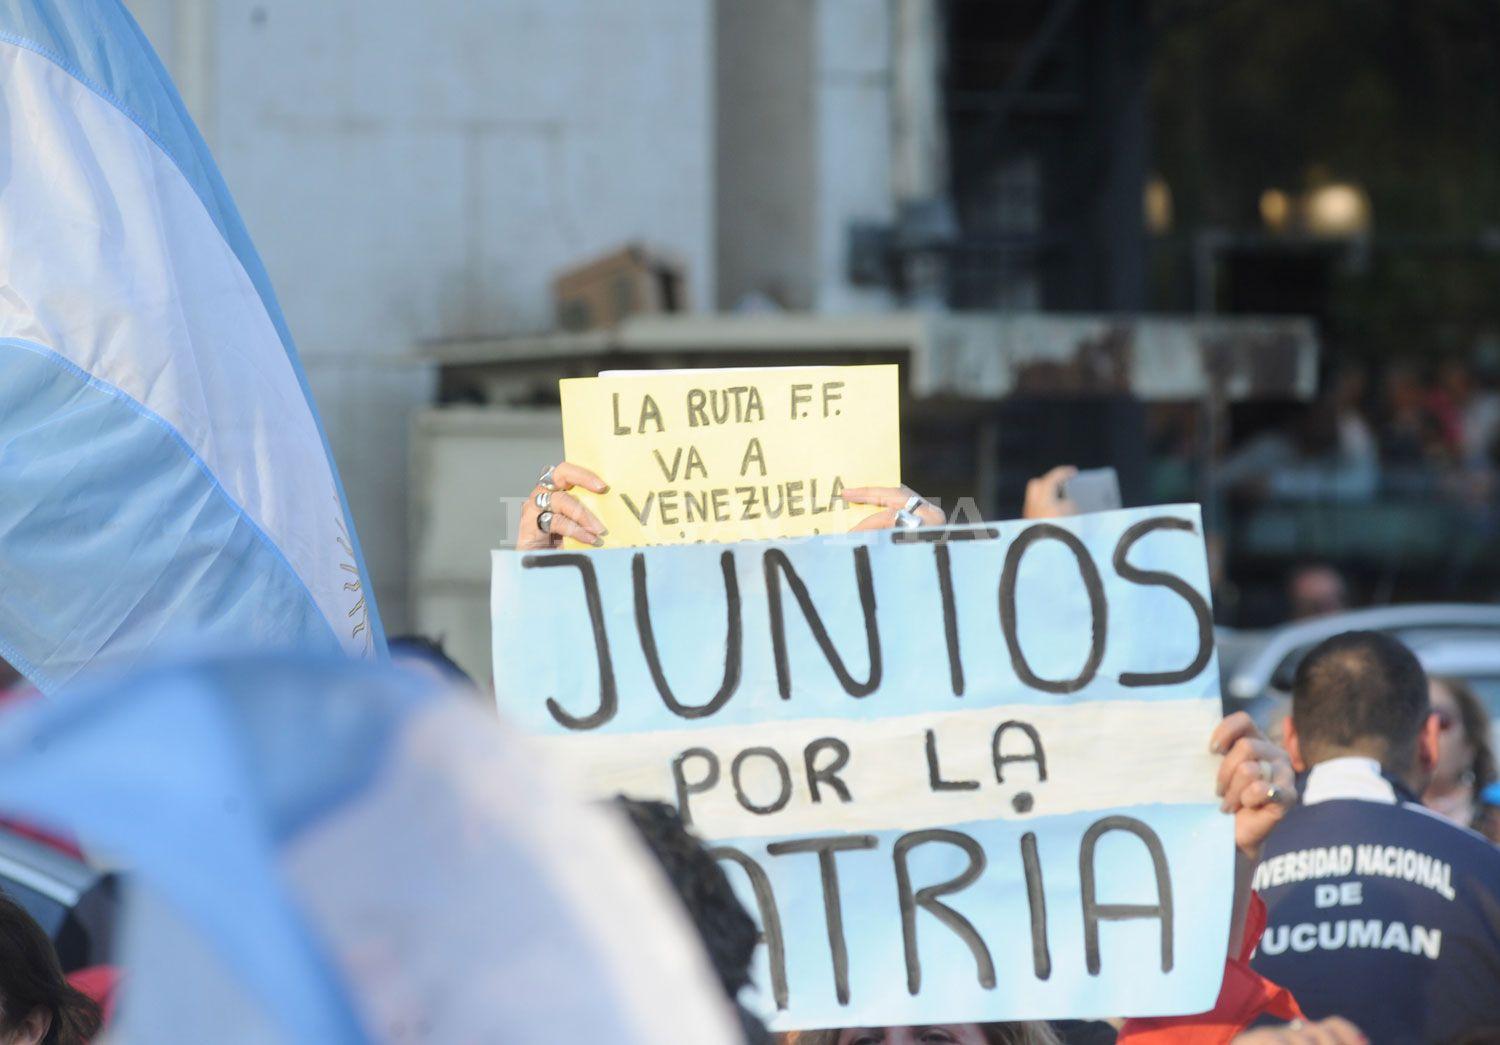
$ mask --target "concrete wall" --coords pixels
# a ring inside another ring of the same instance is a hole
[[[848,228],[852,221],[889,222],[894,217],[893,167],[894,4],[922,0],[717,0],[716,11],[717,248],[720,308],[734,308],[746,295],[763,294],[790,308],[835,313],[888,308],[889,294],[850,286],[847,277]]]
[[[748,295],[764,295],[790,309],[811,309],[817,302],[817,113],[815,105],[816,5],[804,0],[718,0],[716,7],[716,235],[719,307],[732,310]]]
[[[847,277],[848,228],[851,221],[892,222],[895,212],[892,184],[893,3],[898,0],[817,0],[815,87],[817,158],[817,310],[832,313],[888,309],[892,305],[888,292],[850,286]]]
[[[551,319],[548,282],[556,268],[634,237],[673,250],[687,262],[692,300],[711,301],[714,288],[711,0],[146,0],[126,0],[160,52],[209,142],[269,270],[309,374],[348,491],[388,629],[407,627],[407,428],[412,412],[431,398],[432,376],[414,350],[425,339],[543,328]]]

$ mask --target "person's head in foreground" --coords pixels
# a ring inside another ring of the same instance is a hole
[[[20,905],[0,892],[0,1045],[83,1045],[99,1030],[100,1014],[96,1004],[67,984],[51,943],[39,925]]]
[[[698,931],[728,999],[735,1005],[748,1043],[768,1041],[764,1026],[737,1001],[740,993],[751,981],[751,963],[760,937],[755,923],[738,899],[722,866],[697,837],[686,828],[675,808],[663,802],[637,800],[621,795],[615,799],[660,865]]]
[[[1060,1040],[1044,1022],[975,1024],[976,1023],[803,1031],[791,1039],[790,1045],[1060,1045]]]
[[[1438,759],[1440,726],[1436,716],[1431,716],[1426,675],[1413,654],[1401,642],[1378,632],[1352,631],[1333,636],[1312,649],[1301,661],[1294,676],[1292,710],[1285,727],[1286,748],[1299,772],[1336,758],[1363,757],[1377,761],[1385,775],[1401,782],[1417,795],[1425,790]]]

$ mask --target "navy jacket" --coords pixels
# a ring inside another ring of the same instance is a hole
[[[1256,971],[1291,990],[1309,1017],[1344,1016],[1378,1043],[1442,1043],[1483,1028],[1493,1028],[1500,1041],[1500,851],[1481,836],[1423,809],[1399,786],[1383,778],[1373,759],[1336,759],[1315,766],[1304,787],[1304,804],[1293,810],[1269,838],[1254,884],[1268,906],[1268,925],[1252,963]]]

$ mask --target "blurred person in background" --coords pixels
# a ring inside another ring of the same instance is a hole
[[[1334,567],[1325,563],[1309,563],[1294,568],[1288,578],[1286,588],[1289,620],[1306,620],[1342,612],[1350,608],[1348,587],[1343,575]]]
[[[21,906],[0,892],[0,1045],[85,1045],[99,1030],[101,1019],[98,1005],[66,982],[54,948],[43,930]]]
[[[1423,805],[1462,826],[1478,829],[1485,810],[1479,796],[1496,780],[1496,766],[1491,744],[1491,732],[1489,716],[1482,702],[1465,682],[1457,678],[1433,677],[1429,679],[1429,698],[1438,726],[1438,754],[1431,781],[1422,795]]]
[[[1432,414],[1429,395],[1416,368],[1408,363],[1396,363],[1387,370],[1384,385],[1384,420],[1381,433],[1381,452],[1384,460],[1397,469],[1396,480],[1399,486],[1431,486],[1431,477],[1426,470],[1431,466],[1443,466],[1446,462],[1447,451],[1441,422]]]
[[[1488,453],[1500,431],[1500,395],[1479,380],[1469,360],[1461,357],[1451,357],[1440,365],[1428,402],[1450,452],[1467,467],[1482,467],[1487,465]]]
[[[1214,475],[1215,487],[1227,493],[1252,500],[1269,496],[1278,500],[1361,501],[1374,497],[1381,477],[1377,443],[1361,407],[1365,384],[1363,371],[1351,368],[1340,371],[1312,404],[1302,411],[1288,429],[1262,432],[1228,455]]]

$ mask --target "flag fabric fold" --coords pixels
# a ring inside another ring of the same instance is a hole
[[[737,1025],[693,927],[654,862],[616,811],[579,803],[557,785],[544,762],[474,697],[422,676],[335,656],[274,654],[164,662],[116,680],[105,673],[48,699],[31,701],[0,716],[0,812],[61,830],[129,868],[119,961],[127,974],[114,1041],[161,1043],[360,1045],[367,1042],[690,1042],[714,1045],[736,1041]]]
[[[149,43],[118,0],[0,0],[0,653],[45,690],[63,685],[96,659],[128,664],[178,637],[216,645],[288,646],[369,655],[383,651],[383,636],[347,505],[290,336],[265,272],[212,158]]]

